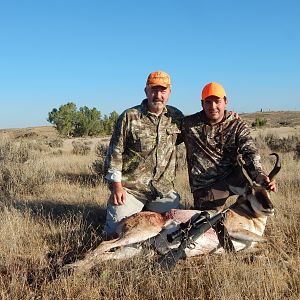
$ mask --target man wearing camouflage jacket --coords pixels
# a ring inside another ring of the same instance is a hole
[[[263,172],[258,152],[250,135],[250,131],[247,124],[226,111],[227,100],[224,88],[219,83],[208,83],[203,89],[202,94],[202,111],[184,118],[182,126],[182,133],[181,137],[185,143],[187,151],[187,159],[190,185],[194,200],[194,208],[202,210],[214,210],[218,211],[222,210],[227,199],[231,194],[228,185],[243,186],[243,179],[237,167],[237,156],[241,154],[246,166],[248,172],[252,179],[259,183],[266,183],[273,192],[277,189],[274,181],[270,182],[268,176]]]
[[[124,218],[144,209],[159,212],[164,212],[179,206],[180,196],[174,189],[174,184],[176,157],[176,143],[177,137],[180,132],[180,126],[183,116],[182,112],[174,107],[166,105],[171,92],[171,84],[169,75],[161,71],[151,73],[148,77],[145,89],[147,98],[139,105],[124,111],[119,118],[112,136],[105,161],[106,177],[110,184],[111,192],[107,207],[107,214],[105,231],[110,237],[115,231],[117,222]]]

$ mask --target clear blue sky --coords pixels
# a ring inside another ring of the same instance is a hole
[[[0,128],[11,128],[47,125],[48,112],[70,101],[75,102],[78,108],[82,106],[95,107],[103,114],[108,114],[115,109],[119,114],[125,109],[140,103],[143,98],[146,78],[151,71],[162,69],[171,75],[173,86],[169,104],[177,107],[188,115],[201,109],[200,96],[203,86],[210,81],[220,82],[225,87],[229,101],[229,108],[239,112],[251,112],[261,110],[300,110],[300,1],[279,0],[225,1],[178,0],[126,1],[32,0],[6,1],[0,0]]]

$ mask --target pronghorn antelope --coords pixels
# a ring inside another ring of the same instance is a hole
[[[148,241],[159,254],[164,254],[170,249],[178,247],[180,243],[178,239],[171,243],[167,239],[167,235],[179,229],[181,223],[187,222],[191,217],[200,212],[196,210],[189,210],[174,209],[164,214],[152,212],[141,212],[124,219],[118,225],[117,230],[118,238],[108,241],[103,242],[93,251],[87,254],[85,258],[74,263],[65,266],[66,269],[73,269],[78,273],[87,271],[102,261],[113,259],[123,259],[132,257],[141,252],[142,248],[138,243]],[[239,196],[235,204],[230,207],[227,211],[224,223],[232,240],[235,250],[238,251],[246,249],[254,248],[257,242],[265,242],[268,240],[263,236],[268,216],[274,215],[274,208],[270,198],[269,192],[265,186],[256,183],[251,180],[242,165],[242,171],[248,182],[241,188],[231,186],[230,189]],[[213,252],[220,253],[225,250],[220,246],[218,238],[214,230],[211,228],[195,240],[192,247],[184,249],[186,256],[189,257]],[[277,154],[271,153],[277,157],[275,165],[269,176],[271,181],[280,169],[279,158]]]

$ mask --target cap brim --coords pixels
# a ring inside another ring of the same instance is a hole
[[[214,96],[219,98],[223,98],[227,96],[223,94],[212,93],[210,94],[205,96],[205,98],[201,100],[205,100],[209,97]]]
[[[152,87],[156,86],[160,86],[166,88],[170,87],[170,84],[148,84],[148,86]]]

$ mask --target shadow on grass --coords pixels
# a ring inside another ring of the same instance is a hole
[[[31,201],[14,200],[5,206],[14,208],[22,212],[29,212],[32,217],[37,219],[38,222],[42,222],[46,224],[62,224],[71,230],[65,234],[60,230],[56,232],[45,236],[45,239],[52,249],[46,255],[48,262],[48,267],[44,270],[47,276],[50,281],[56,278],[61,274],[62,267],[66,264],[71,263],[78,259],[82,259],[88,251],[95,249],[103,240],[103,230],[105,222],[106,213],[106,209],[92,203],[69,204],[53,202],[49,200]],[[28,276],[28,284],[35,284],[37,279],[36,272],[30,271],[31,276]],[[78,225],[80,221],[80,227]]]
[[[61,173],[57,174],[58,177],[72,184],[78,184],[84,186],[91,187],[95,187],[100,181],[104,181],[103,180],[99,175],[93,174],[79,173],[81,174],[69,173]]]
[[[46,219],[50,219],[54,221],[59,221],[66,218],[71,217],[73,218],[80,217],[90,226],[97,227],[104,224],[106,215],[106,209],[99,206],[99,205],[88,203],[73,204],[67,203],[60,203],[49,200],[31,201],[14,200],[10,203],[12,207],[21,211],[29,211],[33,217],[37,216],[42,217]]]

